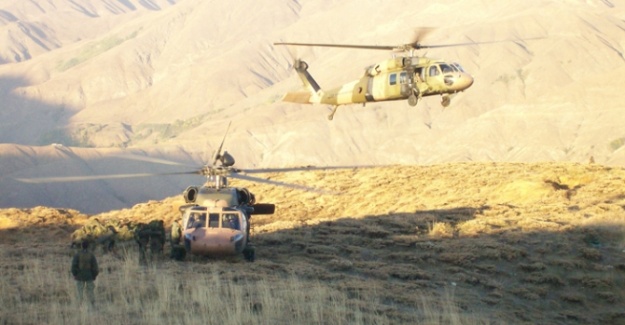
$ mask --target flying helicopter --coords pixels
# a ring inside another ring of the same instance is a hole
[[[426,49],[475,45],[496,42],[475,42],[439,45],[427,45],[421,44],[421,39],[432,29],[420,29],[416,34],[413,42],[396,46],[310,43],[277,42],[273,45],[346,48],[391,51],[404,54],[390,58],[366,67],[364,75],[358,79],[328,90],[323,90],[308,71],[309,64],[296,57],[293,66],[304,86],[303,90],[286,93],[283,97],[282,101],[304,104],[327,104],[333,107],[328,119],[332,120],[337,109],[341,105],[362,103],[388,101],[406,100],[410,106],[416,106],[423,97],[440,95],[442,107],[448,107],[451,102],[451,96],[467,89],[474,83],[474,78],[458,63],[416,55],[416,51]]]
[[[114,174],[102,175],[34,178],[17,178],[18,181],[29,183],[73,182],[77,181],[175,175],[201,175],[206,177],[206,181],[202,186],[190,185],[181,193],[186,203],[179,208],[180,215],[179,224],[181,233],[172,246],[172,257],[183,261],[187,254],[210,257],[236,256],[242,254],[247,261],[255,261],[255,249],[250,240],[250,225],[252,215],[275,214],[275,205],[271,203],[257,203],[255,195],[246,188],[229,186],[227,178],[233,178],[325,194],[336,194],[325,190],[302,185],[287,183],[254,176],[250,174],[337,169],[350,169],[358,166],[320,167],[309,166],[305,167],[250,169],[239,169],[234,167],[235,158],[222,148],[230,126],[229,124],[224,138],[212,157],[212,163],[191,171],[160,173]],[[165,160],[141,156],[125,155],[119,157],[127,159],[172,165],[188,165]],[[173,249],[177,249],[177,254],[173,254]]]

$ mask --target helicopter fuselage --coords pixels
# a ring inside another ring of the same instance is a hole
[[[415,106],[420,98],[427,96],[440,95],[444,96],[441,103],[446,108],[450,103],[450,94],[454,94],[465,90],[473,84],[474,80],[458,63],[450,63],[443,60],[420,57],[398,57],[382,61],[367,68],[364,75],[359,79],[328,90],[323,90],[308,72],[308,63],[299,60],[295,62],[295,68],[305,87],[305,91],[290,92],[284,95],[283,101],[308,104],[327,104],[336,107],[342,105],[407,99],[411,106]]]
[[[193,206],[184,211],[182,219],[182,232],[181,241],[188,253],[197,255],[212,256],[234,255],[242,253],[247,246],[249,238],[249,225],[248,221],[249,215],[242,209],[237,208],[216,206],[212,207],[200,206]]]
[[[181,206],[182,219],[180,224],[182,228],[182,235],[178,244],[183,245],[187,253],[204,256],[218,256],[243,254],[249,260],[254,260],[254,252],[250,245],[250,219],[253,214],[274,214],[275,204],[255,204],[255,196],[245,188],[227,187],[213,187],[206,185],[200,187],[190,186],[184,191],[183,196],[188,205]]]

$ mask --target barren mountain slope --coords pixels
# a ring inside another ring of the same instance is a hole
[[[248,187],[260,202],[272,202],[278,206],[274,216],[253,216],[253,239],[257,248],[258,260],[250,265],[238,259],[226,261],[189,258],[184,264],[162,261],[154,269],[134,270],[133,286],[143,300],[141,304],[119,302],[133,300],[134,294],[119,289],[116,281],[130,270],[126,261],[98,253],[104,272],[98,279],[98,298],[102,313],[94,318],[101,324],[105,319],[134,323],[147,307],[161,315],[160,323],[170,323],[182,315],[175,300],[170,300],[166,285],[151,287],[144,276],[160,274],[160,281],[187,288],[184,296],[189,298],[189,283],[204,283],[199,277],[217,278],[254,287],[260,283],[274,288],[294,277],[308,283],[321,284],[344,294],[352,311],[359,311],[367,317],[384,317],[386,323],[413,323],[433,319],[427,323],[482,324],[619,324],[625,320],[620,302],[625,298],[621,289],[625,282],[625,169],[590,164],[551,163],[450,163],[430,166],[401,166],[341,171],[267,175],[274,180],[298,183],[338,191],[342,195],[323,195],[242,182],[234,185]],[[77,212],[39,207],[27,210],[11,209],[0,210],[3,278],[0,286],[12,292],[3,301],[16,306],[4,310],[0,318],[18,321],[36,303],[39,317],[53,313],[73,317],[72,301],[73,283],[57,275],[48,279],[43,274],[64,270],[63,263],[69,261],[69,234],[86,219]],[[160,202],[150,201],[127,209],[91,216],[104,220],[110,218],[143,221],[159,218],[169,223],[180,215],[176,209],[184,201],[178,196]],[[252,323],[266,322],[271,312],[268,304],[264,312],[254,314]],[[277,322],[290,322],[293,313],[285,312]],[[236,306],[247,299],[238,295],[229,305]],[[318,302],[309,299],[300,303],[315,309]],[[41,309],[55,298],[55,310]],[[281,290],[275,289],[276,301],[281,301]],[[203,292],[219,294],[215,286]],[[435,316],[426,317],[429,309],[435,310]],[[129,243],[128,249],[133,253],[135,244]],[[328,299],[320,304],[339,303]],[[48,295],[39,294],[44,286]],[[40,284],[34,287],[27,278]],[[42,297],[35,301],[28,300],[34,296]]]
[[[104,156],[108,151],[99,148],[136,148],[147,154],[199,166],[221,141],[228,121],[234,122],[225,144],[241,168],[312,165],[423,164],[456,161],[590,161],[615,166],[625,165],[623,99],[620,85],[625,84],[624,45],[624,1],[558,1],[536,0],[513,3],[486,3],[476,0],[371,2],[318,0],[314,1],[242,1],[235,3],[196,1],[32,1],[20,6],[8,1],[0,2],[1,18],[0,35],[19,29],[18,24],[46,24],[42,38],[59,46],[45,45],[49,50],[37,52],[31,43],[19,43],[28,36],[11,38],[10,48],[28,47],[32,58],[0,65],[0,140],[3,150],[26,153],[30,156],[1,155],[0,189],[16,194],[10,199],[0,198],[0,206],[31,206],[40,204],[87,209],[87,201],[70,199],[74,194],[56,203],[47,199],[55,195],[14,182],[12,177],[45,176],[34,167],[44,160],[50,173],[82,174],[86,170],[71,166],[82,165],[98,173],[104,168],[79,155]],[[278,100],[284,92],[301,87],[292,69],[289,51],[310,63],[310,71],[322,87],[331,87],[360,77],[365,67],[389,57],[392,53],[340,49],[275,47],[272,42],[285,41],[394,45],[411,41],[416,27],[435,27],[423,43],[436,44],[496,41],[490,44],[434,49],[420,54],[461,63],[477,80],[469,90],[454,97],[449,109],[441,109],[437,98],[425,98],[415,109],[403,101],[341,107],[332,123],[326,120],[327,107],[284,104]],[[162,190],[155,195],[126,190],[128,185],[105,184],[111,190],[101,198],[117,209],[150,198],[159,199],[181,190],[190,182],[168,178],[136,184]],[[51,142],[73,147],[94,147],[57,160],[47,159]],[[103,191],[102,182],[80,185],[79,191]],[[115,161],[116,173],[127,173],[127,162]],[[69,25],[70,17],[79,17],[80,29]],[[22,148],[15,144],[45,147]],[[76,186],[66,186],[64,190],[78,190]]]

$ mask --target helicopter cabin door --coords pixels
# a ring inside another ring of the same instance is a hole
[[[372,95],[374,100],[376,101],[402,98],[403,89],[407,87],[409,88],[410,80],[408,73],[405,71],[395,71],[393,72],[384,72],[372,78],[373,82],[368,83],[369,90],[368,93]]]
[[[412,94],[413,93],[414,83],[414,74],[407,71],[401,71],[400,76],[401,98],[405,98]]]

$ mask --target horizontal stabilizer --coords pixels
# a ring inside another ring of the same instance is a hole
[[[312,93],[304,91],[299,91],[297,92],[289,92],[284,95],[282,99],[282,101],[289,102],[307,104],[311,103],[310,101]]]

